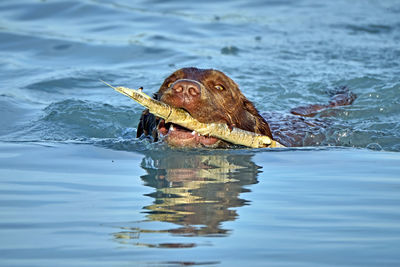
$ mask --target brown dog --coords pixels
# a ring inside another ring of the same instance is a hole
[[[275,120],[271,120],[273,124],[272,133],[268,123],[259,113],[253,104],[241,92],[237,84],[222,72],[210,69],[184,68],[173,72],[163,83],[154,98],[175,107],[183,109],[190,113],[192,117],[203,123],[223,123],[231,127],[235,127],[268,136],[287,146],[297,146],[305,134],[304,127],[320,127],[323,123],[308,123],[303,117],[315,115],[320,110],[331,107],[350,104],[355,100],[355,95],[345,90],[334,96],[328,105],[313,105],[292,109],[292,114],[303,116],[298,119],[291,115],[293,121],[292,126],[288,126],[288,118],[284,119],[283,125],[291,130],[286,132],[280,130],[279,123],[277,125]],[[229,147],[231,144],[213,137],[199,135],[194,131],[169,123],[165,124],[164,120],[156,117],[145,110],[142,115],[138,126],[137,137],[152,137],[154,141],[162,139],[172,146],[185,147]],[[302,133],[295,134],[296,129],[303,129]],[[298,123],[305,124],[299,127]]]

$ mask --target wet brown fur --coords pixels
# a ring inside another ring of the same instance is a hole
[[[230,127],[234,127],[269,136],[270,138],[274,138],[267,122],[259,113],[253,104],[243,95],[238,86],[233,80],[220,71],[212,69],[184,68],[176,71],[168,77],[165,80],[155,95],[154,98],[178,108],[182,108],[189,112],[192,116],[201,122],[206,123],[216,122],[219,123],[225,123]],[[357,97],[346,89],[348,88],[342,88],[344,91],[334,95],[328,105],[311,105],[295,108],[291,110],[292,114],[304,117],[312,117],[320,111],[327,108],[351,104],[354,100]],[[142,115],[138,127],[137,137],[152,136],[156,142],[158,137],[157,130],[159,119],[145,110]],[[200,94],[196,97],[190,96],[178,96],[173,89],[174,83],[183,79],[196,81],[202,85]],[[271,120],[274,130],[274,135],[287,146],[298,145],[300,141],[292,142],[282,137],[277,123]],[[311,125],[302,119],[306,126]],[[286,119],[283,123],[287,125],[288,121]],[[301,140],[301,134],[296,139]],[[298,118],[293,121],[299,121]]]

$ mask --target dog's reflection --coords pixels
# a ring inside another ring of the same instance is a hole
[[[167,155],[151,154],[146,156],[142,162],[142,168],[146,170],[147,174],[141,177],[147,186],[155,187],[156,191],[148,195],[154,198],[153,204],[145,207],[148,213],[147,218],[154,221],[170,222],[182,226],[171,231],[177,234],[192,235],[224,235],[228,231],[220,226],[222,222],[235,220],[237,213],[233,208],[245,205],[247,201],[241,198],[240,194],[249,190],[243,186],[256,183],[259,169],[251,160],[252,155],[238,154],[234,155],[224,154],[192,154],[175,152]]]
[[[167,233],[183,236],[226,236],[230,231],[224,228],[223,222],[235,220],[238,216],[235,207],[240,207],[249,203],[241,194],[251,190],[246,186],[257,183],[257,176],[261,169],[253,162],[251,154],[239,153],[228,154],[228,152],[192,152],[168,151],[168,153],[147,153],[142,161],[141,166],[148,174],[141,176],[146,185],[156,190],[152,193],[146,195],[154,199],[152,204],[143,208],[147,218],[146,222],[141,222],[134,227],[120,227],[123,231],[113,234],[119,243],[130,243],[134,240],[144,239],[141,235],[150,233],[154,234]],[[194,243],[171,242],[163,243],[133,242],[137,245],[152,247],[184,248],[195,246]],[[177,226],[171,228],[171,224],[167,224],[170,229],[154,230],[142,228],[139,224],[149,224],[149,222],[167,222]]]

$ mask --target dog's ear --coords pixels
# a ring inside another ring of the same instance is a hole
[[[246,110],[255,116],[260,116],[258,111],[255,107],[253,103],[246,98],[244,96],[243,101],[243,105],[245,109]]]
[[[138,126],[137,133],[136,137],[139,138],[143,136],[148,137],[153,137],[154,141],[157,141],[158,137],[155,130],[157,129],[158,120],[157,119],[154,115],[150,113],[148,109],[147,109],[142,112]]]
[[[250,123],[251,121],[251,128],[253,128],[248,130],[250,130],[260,134],[268,136],[272,139],[272,134],[268,124],[266,120],[260,115],[258,111],[255,107],[253,103],[246,98],[244,97],[243,99],[243,103],[244,109],[246,113],[246,120]]]

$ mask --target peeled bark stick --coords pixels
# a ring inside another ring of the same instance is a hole
[[[197,132],[202,135],[208,135],[222,139],[231,143],[254,148],[269,147],[284,147],[283,145],[267,136],[262,135],[252,132],[247,131],[234,127],[230,130],[226,124],[218,123],[202,123],[195,119],[187,112],[181,109],[172,107],[169,105],[154,99],[150,97],[141,91],[124,87],[114,87],[103,81],[103,82],[117,91],[131,98],[140,104],[149,109],[149,112],[164,119],[167,123],[171,122]]]

